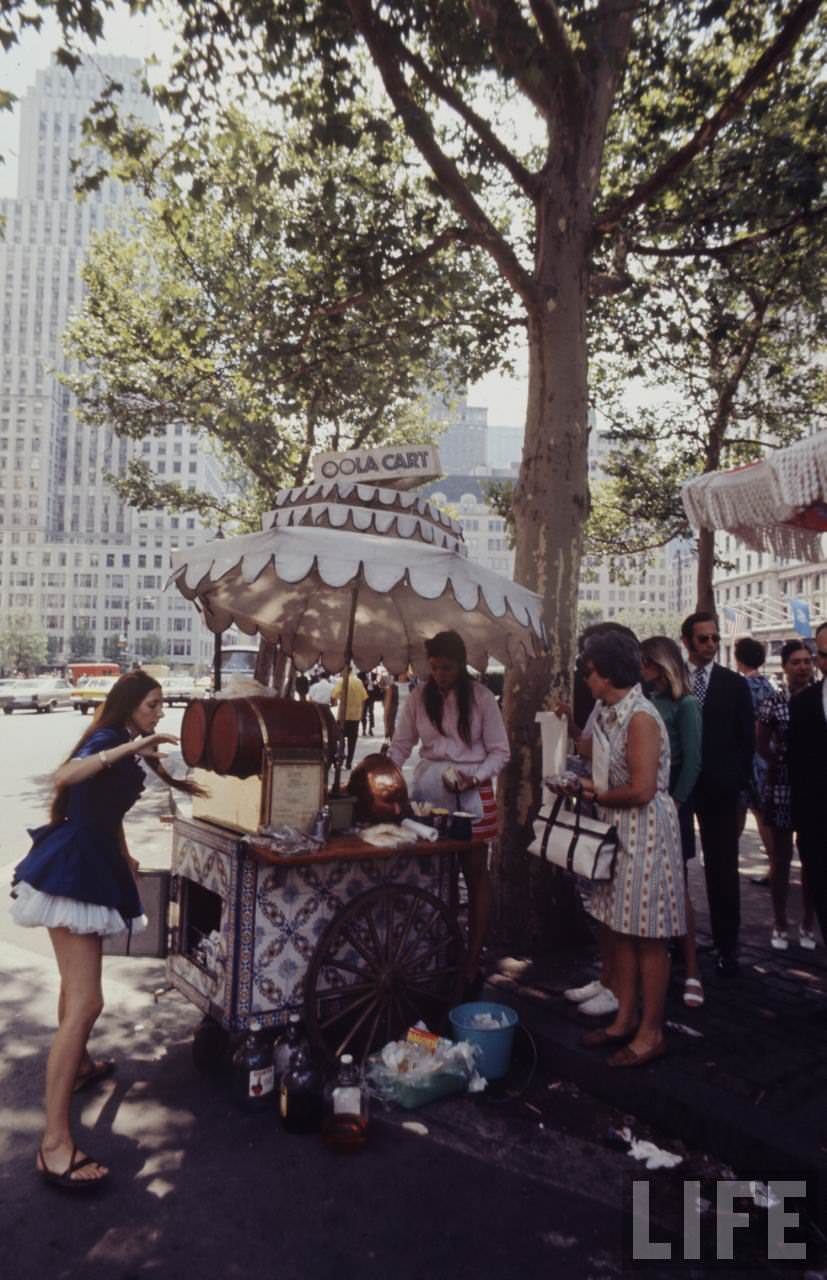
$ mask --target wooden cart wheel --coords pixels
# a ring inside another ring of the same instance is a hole
[[[358,896],[331,921],[315,949],[305,978],[305,1003],[308,1034],[316,1047],[329,1058],[348,1051],[361,1060],[421,1019],[432,1030],[438,1030],[448,1010],[458,1002],[463,980],[464,943],[458,925],[446,905],[432,894],[410,885],[383,885]]]

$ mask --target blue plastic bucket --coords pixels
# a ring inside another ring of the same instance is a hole
[[[510,1007],[494,1002],[479,1001],[463,1004],[450,1011],[449,1016],[455,1041],[468,1041],[480,1049],[478,1068],[480,1074],[490,1080],[500,1079],[507,1074],[509,1068],[515,1030],[519,1021],[518,1014]],[[502,1024],[496,1027],[483,1027],[472,1025],[476,1016],[488,1013]]]

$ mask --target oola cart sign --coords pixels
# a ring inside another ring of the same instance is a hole
[[[420,446],[402,445],[337,453],[333,452],[317,455],[313,460],[314,480],[321,482],[350,481],[407,489],[440,478],[442,473],[438,451],[435,446]]]

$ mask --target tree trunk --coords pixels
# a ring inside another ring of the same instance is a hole
[[[500,782],[504,840],[495,867],[495,912],[499,937],[524,952],[542,950],[582,940],[586,934],[584,916],[571,879],[526,853],[541,789],[539,735],[534,716],[539,709],[551,706],[568,687],[575,654],[576,603],[583,528],[588,506],[587,438],[588,434],[587,361],[585,324],[587,255],[583,243],[579,253],[556,252],[552,257],[558,274],[545,290],[545,301],[529,318],[529,392],[525,443],[519,481],[514,494],[516,545],[515,579],[542,594],[550,647],[549,656],[508,671],[505,694],[505,716],[512,743],[512,759]]]
[[[714,545],[715,531],[710,529],[700,529],[698,538],[697,597],[695,610],[712,612],[716,611],[713,587],[714,559]]]

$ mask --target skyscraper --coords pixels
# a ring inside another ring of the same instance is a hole
[[[73,640],[99,656],[120,647],[123,656],[160,656],[181,665],[206,661],[213,642],[187,602],[162,593],[172,547],[200,539],[197,518],[128,508],[108,485],[104,474],[124,472],[130,458],[140,454],[159,474],[203,491],[222,492],[218,464],[184,425],[171,423],[165,435],[138,443],[117,437],[111,429],[80,425],[74,399],[58,378],[69,367],[60,342],[68,318],[82,301],[81,269],[90,238],[135,201],[135,192],[110,179],[81,202],[74,196],[71,160],[79,155],[83,120],[109,77],[123,84],[121,111],[156,124],[154,108],[140,90],[141,63],[131,58],[98,57],[83,64],[74,75],[56,64],[41,72],[21,103],[18,196],[1,202],[0,279],[4,291],[0,352],[0,609],[4,615],[24,612],[47,631],[52,659],[69,658]]]

